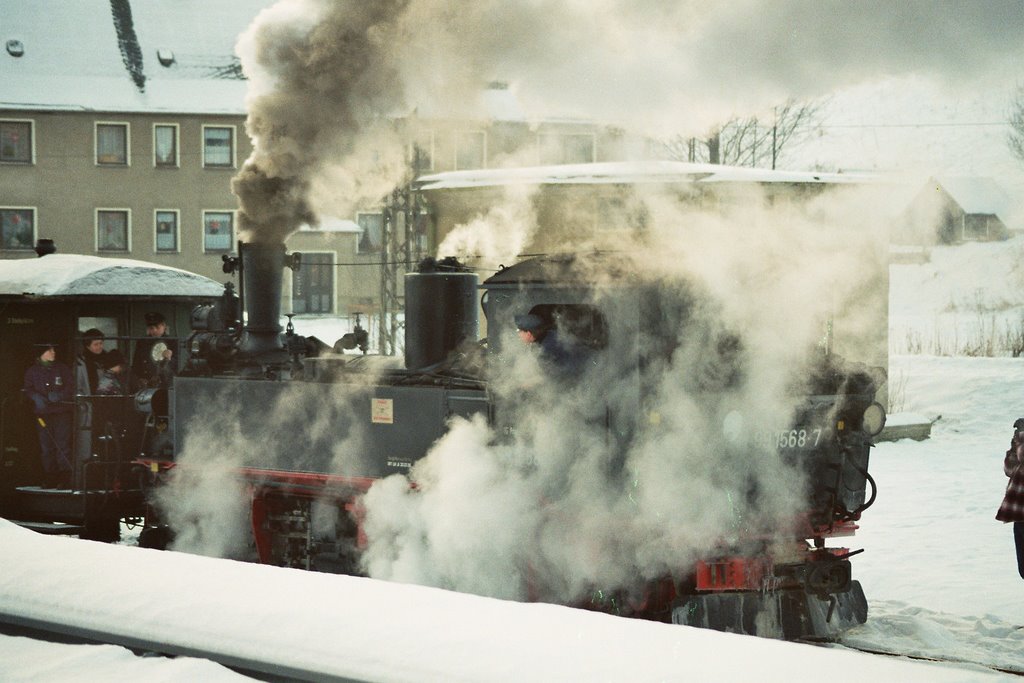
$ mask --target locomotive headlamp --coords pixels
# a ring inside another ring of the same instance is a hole
[[[886,420],[886,416],[884,408],[877,402],[874,402],[866,408],[863,415],[862,422],[863,428],[869,435],[874,436],[878,435],[884,427]]]

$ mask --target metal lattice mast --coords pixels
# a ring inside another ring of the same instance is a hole
[[[404,273],[424,257],[426,218],[423,196],[414,190],[411,183],[394,190],[383,207],[383,231],[382,240],[384,245],[383,262],[381,269],[381,314],[379,324],[379,352],[383,355],[393,355],[397,352],[398,336],[402,327],[399,318],[403,308],[403,292],[400,283],[404,281]]]

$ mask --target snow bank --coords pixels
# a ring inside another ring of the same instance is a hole
[[[0,546],[9,560],[0,576],[0,601],[5,612],[26,618],[58,619],[65,624],[172,642],[184,648],[213,648],[233,656],[270,660],[293,666],[316,664],[324,674],[376,681],[713,680],[793,681],[806,679],[813,671],[826,672],[833,681],[975,681],[998,679],[992,672],[926,664],[859,653],[621,618],[551,605],[512,603],[431,588],[233,562],[182,554],[40,536],[0,520]],[[24,668],[30,658],[22,651],[12,665]],[[40,567],[61,567],[61,571],[40,571]],[[102,674],[90,668],[90,677]]]

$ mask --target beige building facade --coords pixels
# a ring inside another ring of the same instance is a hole
[[[222,278],[221,256],[233,250],[237,232],[237,200],[230,190],[230,180],[252,149],[241,116],[151,113],[8,110],[0,113],[0,258],[34,257],[33,247],[38,238],[53,238],[60,252],[132,258],[177,267],[218,279]]]

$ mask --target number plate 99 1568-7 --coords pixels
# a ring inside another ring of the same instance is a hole
[[[820,428],[796,428],[787,430],[761,432],[756,435],[754,441],[756,445],[769,448],[782,449],[808,449],[817,447],[822,441],[824,431]]]

